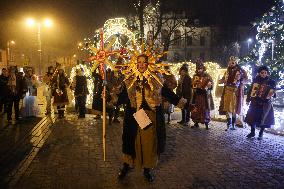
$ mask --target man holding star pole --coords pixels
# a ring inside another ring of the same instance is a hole
[[[168,88],[164,84],[162,76],[164,74],[169,74],[163,67],[168,65],[166,64],[155,64],[164,53],[154,50],[150,46],[146,51],[142,43],[141,47],[133,46],[133,50],[129,50],[128,52],[131,58],[129,62],[118,66],[122,68],[122,72],[125,77],[124,82],[124,88],[116,95],[118,96],[116,104],[126,104],[123,126],[122,146],[123,158],[123,166],[118,175],[118,179],[124,179],[131,167],[143,168],[145,178],[148,182],[152,182],[154,179],[152,169],[157,165],[159,154],[164,151],[166,136],[165,124],[162,105],[162,97],[166,98],[171,103],[179,107],[183,107],[186,102],[186,99],[180,98]]]

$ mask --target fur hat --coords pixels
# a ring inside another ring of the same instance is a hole
[[[230,56],[229,61],[233,61],[237,63],[239,62],[239,58],[234,56]]]
[[[205,72],[206,68],[201,58],[198,58],[195,62],[196,66],[196,70],[203,69]]]

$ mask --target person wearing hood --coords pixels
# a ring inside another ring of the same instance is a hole
[[[258,74],[254,79],[250,88],[246,102],[249,106],[249,108],[245,120],[246,123],[250,125],[251,131],[247,136],[247,138],[253,138],[255,135],[255,128],[260,127],[259,135],[257,140],[262,140],[265,128],[269,128],[275,124],[274,116],[274,112],[272,102],[272,97],[275,97],[276,82],[269,77],[269,71],[268,67],[264,66],[260,66],[258,70]]]
[[[213,88],[213,80],[211,76],[207,73],[206,72],[206,68],[203,63],[200,59],[196,61],[196,72],[193,77],[192,87],[193,89],[192,107],[193,107],[191,111],[191,118],[194,123],[194,125],[190,128],[197,128],[199,127],[199,123],[205,124],[207,131],[209,128],[209,123],[211,119],[210,116],[210,110],[214,110],[214,105],[212,96],[211,91]]]

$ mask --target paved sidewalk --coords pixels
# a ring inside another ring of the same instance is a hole
[[[225,123],[212,122],[210,130],[206,131],[203,125],[198,129],[193,129],[176,124],[176,121],[167,126],[167,145],[166,152],[161,156],[159,164],[155,172],[156,178],[153,183],[147,183],[142,176],[142,172],[133,170],[121,183],[117,179],[118,170],[121,165],[121,136],[122,128],[121,124],[114,124],[107,128],[107,159],[105,163],[103,160],[102,149],[102,129],[100,120],[95,120],[89,116],[85,119],[79,119],[74,115],[69,114],[65,120],[58,120],[53,126],[49,136],[34,158],[27,169],[25,169],[17,181],[10,184],[10,188],[92,188],[96,189],[107,188],[126,188],[133,189],[152,188],[167,189],[200,188],[221,188],[255,188],[259,189],[264,188],[284,188],[284,137],[265,133],[264,141],[252,140],[248,140],[244,137],[249,133],[248,129],[238,129],[234,131],[225,132]]]

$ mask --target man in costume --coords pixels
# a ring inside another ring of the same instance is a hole
[[[191,86],[192,86],[191,82],[191,78],[189,75],[188,70],[188,66],[187,64],[183,64],[180,69],[179,72],[180,77],[177,88],[177,95],[188,100],[186,101],[188,102],[184,108],[182,110],[182,120],[177,123],[187,126],[189,126],[190,117],[190,113],[189,104],[191,100],[192,93],[192,89]]]
[[[246,116],[245,121],[247,123],[251,126],[251,132],[246,137],[251,138],[255,136],[255,128],[260,126],[260,130],[258,138],[260,141],[263,137],[263,133],[265,129],[270,127],[275,124],[273,107],[271,99],[275,96],[276,82],[269,77],[269,69],[265,66],[261,66],[258,70],[258,74],[253,81],[251,88],[248,94],[247,100],[246,100],[249,105],[249,109]]]
[[[75,101],[76,101],[79,112],[79,114],[78,118],[85,118],[86,108],[86,102],[87,96],[89,93],[87,86],[87,79],[83,72],[82,68],[76,70],[76,76],[74,76],[73,81],[71,87],[72,90],[74,90]]]
[[[45,87],[43,92],[43,96],[45,96],[46,100],[46,113],[44,114],[49,115],[51,112],[51,106],[52,94],[51,81],[54,74],[54,70],[53,66],[49,66],[48,69],[47,73],[44,76],[43,81],[45,85],[44,87]]]
[[[224,87],[221,99],[219,110],[219,114],[222,115],[226,115],[227,119],[227,127],[226,132],[228,129],[235,130],[236,116],[241,114],[242,109],[243,107],[244,89],[244,85],[247,81],[248,79],[247,74],[244,69],[241,68],[238,64],[238,58],[236,57],[230,57],[227,70],[226,71],[223,77],[219,83],[224,83]]]
[[[55,75],[52,79],[52,87],[54,99],[54,101],[53,105],[56,106],[57,106],[58,114],[59,114],[59,118],[64,118],[65,105],[69,104],[68,96],[67,93],[67,89],[70,83],[66,75],[62,66],[58,66],[57,71],[56,69]]]
[[[123,179],[129,171],[130,167],[135,166],[137,168],[144,168],[144,176],[148,182],[152,182],[154,178],[151,170],[156,166],[158,160],[159,154],[163,152],[164,150],[166,135],[164,117],[161,104],[162,102],[162,96],[175,105],[183,106],[186,102],[186,100],[180,98],[169,89],[163,85],[162,74],[166,72],[163,68],[155,63],[160,56],[150,53],[149,48],[145,53],[142,45],[141,50],[132,52],[131,62],[122,66],[126,68],[122,71],[125,76],[124,83],[125,81],[125,86],[122,91],[118,95],[118,99],[117,104],[126,104],[123,127],[123,137],[122,135],[123,144],[122,148],[123,154],[123,166],[118,176],[119,179]],[[142,124],[138,118],[134,119],[134,114],[139,112],[143,112],[143,119],[149,119],[151,123],[142,129]]]
[[[191,128],[198,128],[199,126],[198,122],[199,123],[205,124],[207,131],[209,128],[209,123],[211,119],[210,116],[210,110],[214,109],[213,99],[212,96],[211,91],[213,87],[213,81],[211,77],[207,72],[206,74],[206,69],[202,61],[199,58],[196,63],[196,72],[194,76],[193,75],[193,80],[192,84],[193,92],[192,104],[191,117],[194,124]]]

